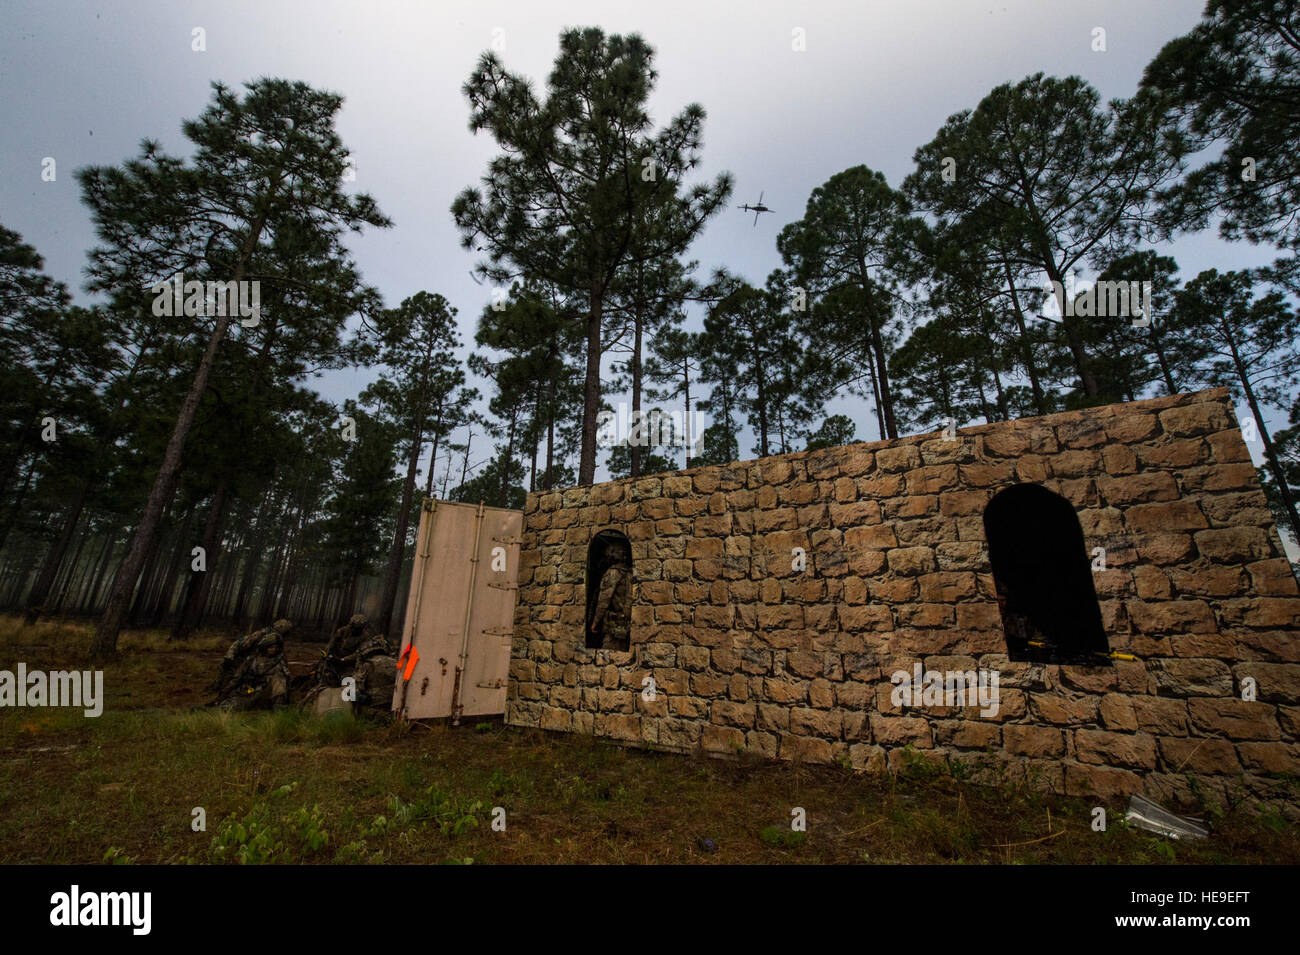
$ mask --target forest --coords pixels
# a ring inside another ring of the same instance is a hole
[[[991,90],[915,147],[912,172],[895,184],[865,165],[832,171],[775,239],[782,266],[764,278],[691,259],[694,241],[735,199],[731,174],[699,180],[707,113],[695,103],[657,124],[647,110],[657,76],[647,40],[591,28],[565,30],[545,84],[512,72],[496,52],[485,52],[463,86],[468,134],[492,140],[494,157],[448,210],[491,300],[477,317],[472,343],[461,341],[454,305],[432,288],[393,303],[360,273],[345,240],[396,225],[370,195],[352,188],[348,148],[335,128],[343,97],[288,79],[260,77],[237,89],[215,82],[205,111],[180,122],[190,153],[172,156],[150,139],[119,165],[78,169],[80,196],[97,234],[86,260],[84,289],[93,304],[75,305],[67,283],[46,273],[38,245],[0,224],[0,607],[25,616],[76,615],[96,619],[93,654],[111,656],[124,627],[168,627],[177,641],[205,626],[241,632],[287,616],[308,633],[329,630],[366,603],[378,632],[398,631],[422,496],[519,509],[527,492],[593,484],[601,465],[613,479],[1223,386],[1231,388],[1281,531],[1300,541],[1300,317],[1300,13],[1286,0],[1209,1],[1200,24],[1159,51],[1129,99],[1107,101],[1082,77],[1036,74]],[[1177,237],[1206,230],[1271,250],[1268,267],[1183,276],[1168,247]],[[600,417],[623,403],[638,415],[706,416],[708,427],[687,446],[602,441]],[[1149,283],[1149,314],[1093,314],[1050,292],[1096,281]],[[156,288],[184,281],[256,286],[258,307],[156,308]],[[316,377],[364,368],[368,383],[354,399],[331,403],[312,387]],[[825,410],[846,394],[871,410],[863,421]]]

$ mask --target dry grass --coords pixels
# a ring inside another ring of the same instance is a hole
[[[1015,786],[978,787],[922,762],[899,776],[863,776],[838,767],[793,765],[748,758],[727,761],[632,750],[588,738],[503,727],[499,720],[458,727],[319,720],[294,710],[228,715],[201,706],[227,636],[209,633],[178,647],[157,633],[124,636],[122,658],[105,669],[105,713],[88,720],[79,711],[0,709],[0,863],[132,861],[137,863],[244,862],[751,863],[1132,863],[1136,862],[1279,863],[1300,861],[1300,837],[1296,825],[1213,806],[1215,835],[1204,844],[1175,843],[1122,825],[1123,805],[1110,804],[1108,832],[1090,829],[1092,803],[1044,796]],[[57,621],[22,630],[14,619],[0,618],[0,668],[85,666],[86,625]],[[789,829],[794,807],[806,810],[807,833]],[[492,830],[493,807],[505,808],[506,831]],[[196,806],[206,810],[206,832],[190,827]],[[304,662],[318,651],[305,645],[293,649]]]

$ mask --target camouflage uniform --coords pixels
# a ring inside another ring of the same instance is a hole
[[[351,674],[359,659],[358,652],[362,646],[374,637],[365,614],[354,614],[346,625],[337,629],[332,636],[317,667],[317,688],[340,686],[343,677]]]
[[[215,685],[216,697],[214,704],[224,709],[240,709],[267,708],[288,703],[289,669],[283,653],[283,638],[292,628],[292,623],[282,619],[269,628],[245,636],[234,641],[223,658],[220,671]]]
[[[630,648],[631,570],[625,564],[614,564],[606,569],[601,580],[592,620],[592,631],[601,633],[603,637],[601,645],[602,649],[626,651]]]
[[[1009,654],[1013,660],[1036,662],[1057,662],[1055,643],[1038,629],[1028,614],[1018,606],[1007,585],[995,578],[995,587],[999,608],[1003,622]]]
[[[357,697],[355,703],[360,707],[365,707],[375,711],[387,711],[391,709],[396,679],[396,658],[385,637],[380,634],[370,637],[357,651],[357,666],[354,674]]]

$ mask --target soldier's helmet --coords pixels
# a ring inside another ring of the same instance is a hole
[[[358,630],[366,626],[368,622],[368,619],[365,614],[358,613],[353,615],[349,620],[349,626],[354,629]]]
[[[280,636],[283,636],[293,629],[293,624],[288,620],[283,618],[274,622],[272,629]]]

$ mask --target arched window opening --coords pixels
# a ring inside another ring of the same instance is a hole
[[[604,530],[594,535],[588,550],[586,584],[586,647],[591,648],[627,651],[630,647],[630,627],[632,564],[630,541],[625,534],[614,530]]]
[[[1062,497],[1037,484],[1017,484],[998,492],[984,509],[984,527],[1009,656],[1012,661],[1083,665],[1111,665],[1109,650],[1080,523],[1072,505]]]

